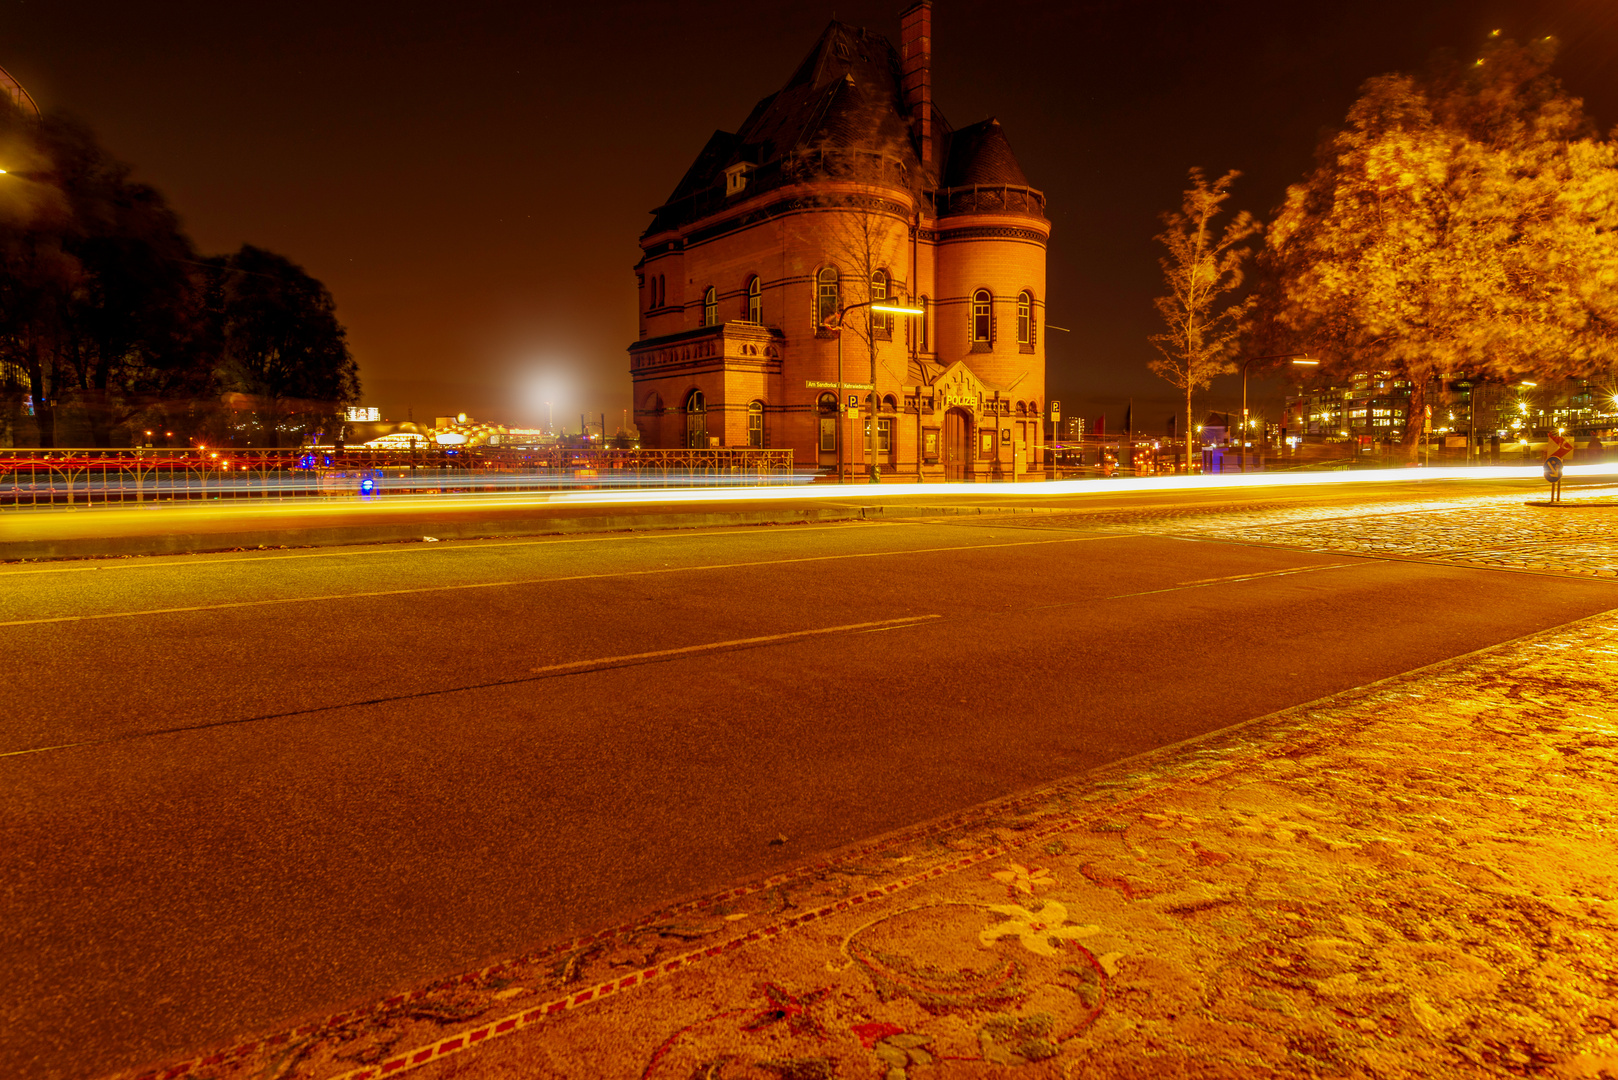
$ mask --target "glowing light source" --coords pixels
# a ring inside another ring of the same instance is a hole
[[[883,304],[870,304],[870,311],[877,312],[901,314],[920,316],[925,314],[924,309]]]

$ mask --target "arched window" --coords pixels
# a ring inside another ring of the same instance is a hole
[[[707,447],[708,441],[706,419],[706,404],[704,394],[699,390],[692,390],[687,398],[685,408],[686,420],[687,448]]]
[[[817,276],[817,297],[816,320],[817,325],[824,325],[828,319],[836,315],[840,307],[839,275],[835,267],[828,266],[820,270]]]
[[[1018,295],[1018,308],[1017,337],[1019,344],[1031,346],[1034,342],[1034,334],[1031,293],[1024,291]]]
[[[873,304],[885,302],[888,298],[888,276],[886,271],[879,269],[872,273],[870,297]],[[893,314],[884,312],[873,312],[871,324],[873,332],[878,338],[891,339],[893,324]]]
[[[750,278],[747,286],[745,316],[746,321],[753,324],[762,324],[762,288],[761,279],[756,275]]]
[[[717,301],[715,288],[711,286],[706,289],[703,298],[702,326],[711,326],[717,324]]]
[[[972,324],[972,341],[976,344],[992,342],[992,297],[988,290],[980,289],[973,293],[971,308]]]
[[[764,444],[764,402],[756,400],[749,403],[748,408],[748,446],[752,448],[762,448]]]

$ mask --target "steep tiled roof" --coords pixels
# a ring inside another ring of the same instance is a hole
[[[701,218],[721,208],[726,200],[723,173],[741,162],[753,167],[746,189],[751,193],[804,177],[804,167],[835,169],[827,163],[861,158],[846,151],[868,151],[883,154],[883,169],[917,186],[1024,186],[1028,184],[997,121],[989,120],[954,133],[935,107],[933,114],[934,133],[941,151],[942,176],[936,176],[920,161],[902,93],[900,57],[886,37],[833,20],[781,90],[760,100],[736,133],[715,132],[663,206],[657,209],[648,236]]]
[[[754,190],[778,179],[781,160],[796,153],[853,149],[880,151],[903,162],[913,176],[920,169],[903,104],[897,53],[885,37],[835,21],[831,22],[782,90],[759,101],[736,134],[716,131],[657,215],[649,232],[660,231],[706,212],[701,195],[721,188],[724,169],[743,161],[759,168],[750,186]]]
[[[1017,161],[998,121],[993,118],[958,130],[950,134],[942,180],[945,187],[975,185],[1010,185],[1027,186],[1028,182]]]

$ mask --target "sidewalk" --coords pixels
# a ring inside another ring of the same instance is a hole
[[[827,859],[506,963],[186,1063],[123,1077],[332,1078],[768,1077],[773,1079],[1002,1077],[1618,1077],[1618,611],[1271,716],[836,854]]]

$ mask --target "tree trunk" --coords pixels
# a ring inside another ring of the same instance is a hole
[[[44,373],[45,365],[41,354],[43,349],[36,335],[30,343],[26,366],[30,382],[30,396],[32,401],[39,448],[54,448],[56,428],[54,410],[45,386]]]
[[[1419,462],[1420,439],[1425,423],[1426,389],[1426,379],[1412,378],[1410,400],[1407,412],[1406,426],[1404,434],[1404,447],[1407,463],[1415,463]]]
[[[1185,431],[1186,447],[1186,463],[1185,467],[1186,475],[1191,475],[1193,470],[1192,465],[1193,442],[1195,435],[1195,430],[1192,417],[1192,393],[1188,388],[1186,400],[1186,410],[1187,422]]]

